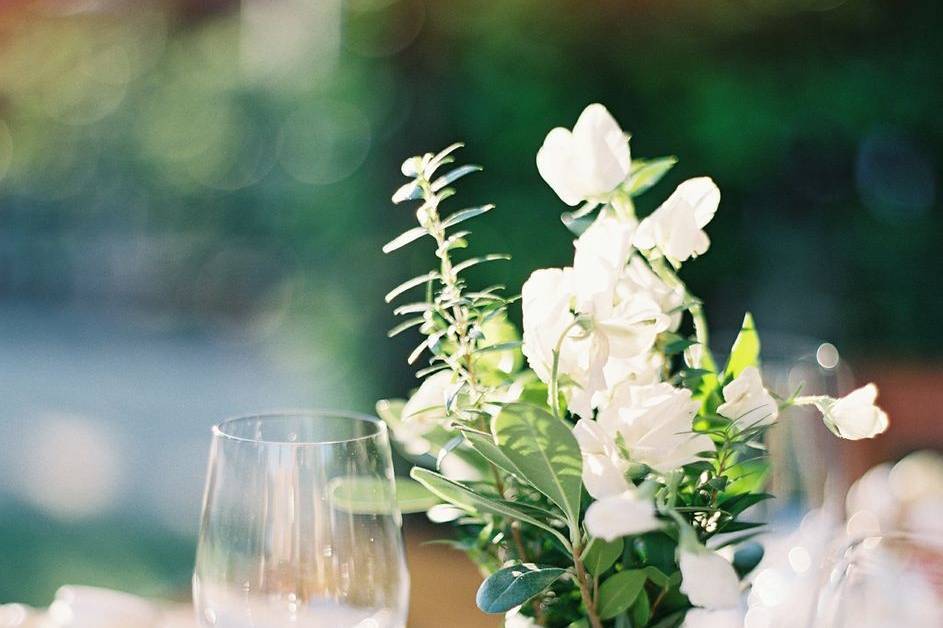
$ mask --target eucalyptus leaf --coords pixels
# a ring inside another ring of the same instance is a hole
[[[591,540],[588,546],[583,559],[586,569],[594,576],[600,576],[614,565],[623,552],[624,543],[623,539],[619,538],[612,542],[608,542],[603,539],[596,537]]]
[[[412,478],[424,485],[428,490],[442,499],[471,513],[486,513],[501,516],[540,528],[552,534],[559,539],[565,548],[569,548],[569,542],[560,532],[549,525],[529,515],[509,504],[492,499],[478,494],[467,487],[429,470],[418,467],[414,467],[411,472]]]
[[[673,156],[665,157],[648,160],[634,160],[627,188],[630,195],[635,196],[642,194],[658,182],[677,162],[677,158]]]
[[[448,228],[487,212],[494,208],[494,204],[488,204],[486,205],[469,208],[457,211],[446,218],[442,223],[442,228]]]
[[[746,367],[758,365],[760,350],[760,342],[752,316],[748,311],[745,315],[741,329],[732,347],[729,359],[724,373],[727,378],[736,378]]]
[[[571,524],[577,521],[580,510],[582,461],[580,448],[569,427],[559,419],[540,407],[524,404],[510,404],[502,409],[495,419],[494,428],[498,446],[520,471],[526,480],[563,510]]]
[[[342,511],[357,514],[368,514],[389,515],[394,513],[397,508],[403,514],[423,512],[442,502],[436,496],[431,494],[419,483],[403,478],[396,478],[394,495],[394,485],[385,478],[366,476],[350,476],[336,478],[330,482],[330,492],[333,506]]]
[[[646,580],[646,573],[641,570],[627,570],[615,574],[606,579],[600,586],[597,601],[597,611],[601,619],[610,619],[627,610],[635,601],[642,589]]]
[[[544,591],[565,573],[564,569],[549,567],[542,567],[529,563],[518,563],[499,570],[489,576],[481,585],[476,596],[476,603],[481,610],[487,613],[504,613],[524,603]]]
[[[390,253],[428,234],[428,231],[422,227],[415,227],[401,234],[383,246],[381,250],[385,253]]]

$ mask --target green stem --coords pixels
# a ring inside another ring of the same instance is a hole
[[[580,319],[576,318],[569,324],[564,329],[555,345],[552,355],[553,354],[550,380],[548,384],[548,393],[552,414],[557,418],[562,419],[559,406],[559,359],[563,343],[572,328],[580,324]]]

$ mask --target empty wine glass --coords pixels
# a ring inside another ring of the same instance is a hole
[[[202,625],[226,628],[282,628],[286,626],[346,628],[402,628],[405,624],[409,589],[402,542],[400,514],[396,506],[392,464],[386,425],[376,418],[315,411],[229,419],[214,428],[193,586],[197,615]]]

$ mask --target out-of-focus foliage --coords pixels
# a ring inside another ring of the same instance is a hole
[[[494,199],[501,217],[483,216],[472,228],[481,250],[515,250],[512,263],[471,270],[475,283],[519,286],[531,269],[564,264],[571,236],[559,222],[554,193],[540,183],[533,159],[548,127],[572,123],[587,102],[603,101],[634,135],[637,154],[678,154],[680,163],[660,186],[667,190],[684,178],[710,172],[725,194],[709,233],[720,251],[693,266],[687,280],[706,299],[714,328],[735,328],[747,303],[768,329],[827,337],[852,355],[943,355],[943,330],[933,323],[943,301],[943,262],[937,252],[943,221],[940,209],[941,119],[942,14],[932,0],[778,0],[742,2],[523,0],[243,0],[133,2],[17,2],[0,8],[0,298],[128,309],[154,329],[213,325],[265,343],[286,364],[297,354],[318,354],[325,367],[310,375],[341,404],[368,408],[371,400],[415,385],[412,374],[397,366],[416,338],[408,332],[388,343],[383,334],[394,323],[382,300],[389,285],[425,270],[427,252],[416,246],[392,264],[380,252],[385,236],[410,226],[413,215],[388,203],[399,157],[460,138],[469,142],[465,157],[489,170],[488,179],[468,180],[465,199]],[[16,579],[0,591],[11,598],[47,600],[52,589]],[[785,298],[801,289],[811,298]]]

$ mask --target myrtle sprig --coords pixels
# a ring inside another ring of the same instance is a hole
[[[425,285],[426,295],[424,301],[400,306],[394,310],[394,314],[411,317],[390,331],[391,336],[417,325],[424,338],[407,360],[412,364],[427,351],[431,353],[428,367],[416,374],[422,377],[447,368],[454,372],[459,383],[447,406],[449,414],[465,422],[479,422],[491,389],[483,385],[476,371],[477,357],[483,352],[513,348],[503,344],[499,346],[485,346],[484,325],[491,319],[504,315],[511,300],[499,295],[504,286],[492,286],[478,291],[468,291],[462,272],[481,263],[510,259],[506,254],[491,254],[459,261],[452,258],[455,252],[468,246],[467,237],[471,232],[453,228],[492,209],[494,205],[489,204],[462,209],[443,217],[441,204],[456,192],[450,185],[463,176],[482,170],[478,165],[463,165],[436,176],[441,167],[454,161],[453,153],[463,144],[453,144],[437,154],[428,153],[407,159],[400,170],[411,180],[397,190],[392,199],[395,204],[411,200],[422,200],[416,212],[417,226],[403,233],[383,247],[384,252],[389,253],[424,237],[431,237],[435,242],[435,254],[439,261],[438,268],[403,283],[387,295],[387,303],[413,288]]]

